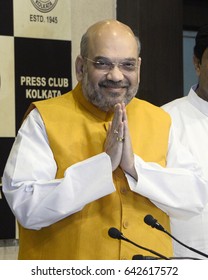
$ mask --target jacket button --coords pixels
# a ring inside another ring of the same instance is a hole
[[[123,223],[123,227],[126,229],[127,229],[129,225],[128,221],[124,221]]]
[[[122,194],[126,194],[127,193],[127,189],[125,187],[121,187],[120,190],[120,191]]]

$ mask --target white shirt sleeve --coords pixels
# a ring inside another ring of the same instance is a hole
[[[136,181],[130,176],[126,174],[127,179],[130,186],[131,190],[149,198],[154,204],[165,212],[170,216],[184,218],[198,214],[204,209],[208,199],[208,183],[203,175],[201,170],[187,149],[180,144],[174,133],[173,126],[170,131],[169,144],[169,148],[167,158],[167,164],[166,169],[157,164],[149,162],[149,163],[144,162],[141,158],[135,155],[135,165],[138,176],[138,182]]]
[[[19,131],[7,162],[2,179],[3,185],[3,190],[8,202],[16,217],[22,226],[32,229],[39,229],[52,224],[74,213],[79,211],[87,204],[111,193],[115,191],[112,176],[112,169],[110,157],[105,152],[73,165],[66,170],[63,179],[55,179],[57,168],[52,152],[49,146],[48,140],[43,122],[37,110],[35,108],[29,115],[23,124]]]

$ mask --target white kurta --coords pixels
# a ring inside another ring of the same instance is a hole
[[[82,209],[86,204],[98,199],[115,191],[115,189],[112,178],[112,170],[110,158],[105,152],[81,162],[73,165],[66,170],[63,179],[54,179],[56,174],[57,168],[52,152],[48,143],[47,136],[43,122],[37,110],[35,108],[27,118],[19,131],[6,165],[3,177],[3,190],[10,206],[21,225],[27,228],[34,229],[39,229],[52,224]],[[173,130],[171,130],[170,137],[169,150],[167,158],[167,168],[163,168],[159,165],[154,163],[146,163],[139,157],[135,155],[135,162],[136,168],[139,178],[138,182],[126,174],[131,189],[150,199],[159,207],[171,216],[183,218],[195,215],[202,211],[208,200],[208,183],[202,177],[201,171],[198,168],[191,155],[178,142],[174,136]]]
[[[175,127],[175,132],[182,143],[189,149],[201,166],[204,174],[208,179],[208,103],[204,100],[198,97],[194,90],[195,86],[190,89],[188,96],[175,100],[163,106],[166,111],[170,113]],[[185,220],[176,218],[171,218],[171,226],[172,234],[177,238],[189,246],[202,251],[208,255],[208,204],[201,214]],[[181,256],[200,257],[199,255],[194,253],[174,242],[174,252],[176,256]],[[184,187],[182,183],[180,183],[182,189]]]

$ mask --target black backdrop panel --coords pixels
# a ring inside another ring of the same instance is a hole
[[[0,239],[6,239],[15,238],[15,219],[13,214],[9,207],[0,187]],[[0,161],[0,174],[3,174],[4,167],[9,153],[11,149],[12,145],[14,141],[14,138],[0,138],[0,148],[1,152]],[[4,149],[3,151],[1,150]]]
[[[11,239],[15,238],[15,220],[14,216],[9,207],[0,187],[1,196],[0,203],[0,239]]]
[[[12,36],[13,34],[13,1],[11,0],[1,0],[0,3],[0,35],[8,35]]]
[[[17,131],[22,121],[23,116],[28,107],[31,102],[58,96],[69,91],[71,88],[71,41],[52,40],[27,38],[15,38],[15,88],[16,96],[15,94],[16,114],[16,129]]]

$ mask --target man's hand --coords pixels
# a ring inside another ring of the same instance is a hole
[[[115,107],[114,117],[113,118],[112,123],[109,124],[105,145],[105,152],[110,156],[112,165],[112,170],[114,171],[119,165],[121,161],[123,146],[123,136],[124,132],[123,131],[123,127],[124,125],[122,120],[123,116],[122,104],[116,104]]]
[[[124,171],[129,174],[137,180],[138,180],[137,171],[136,173],[134,162],[134,154],[133,152],[131,140],[128,125],[128,121],[126,112],[125,105],[123,105],[123,117],[122,117],[124,128],[123,127],[124,133],[124,135],[123,150],[120,165],[123,170]]]
[[[113,171],[120,165],[121,168],[137,180],[137,174],[134,165],[134,157],[128,126],[127,113],[126,115],[125,103],[121,104],[116,104],[115,107],[114,116],[112,121],[109,125],[109,127],[106,139],[105,146],[105,152],[110,156],[112,164],[112,169]]]

